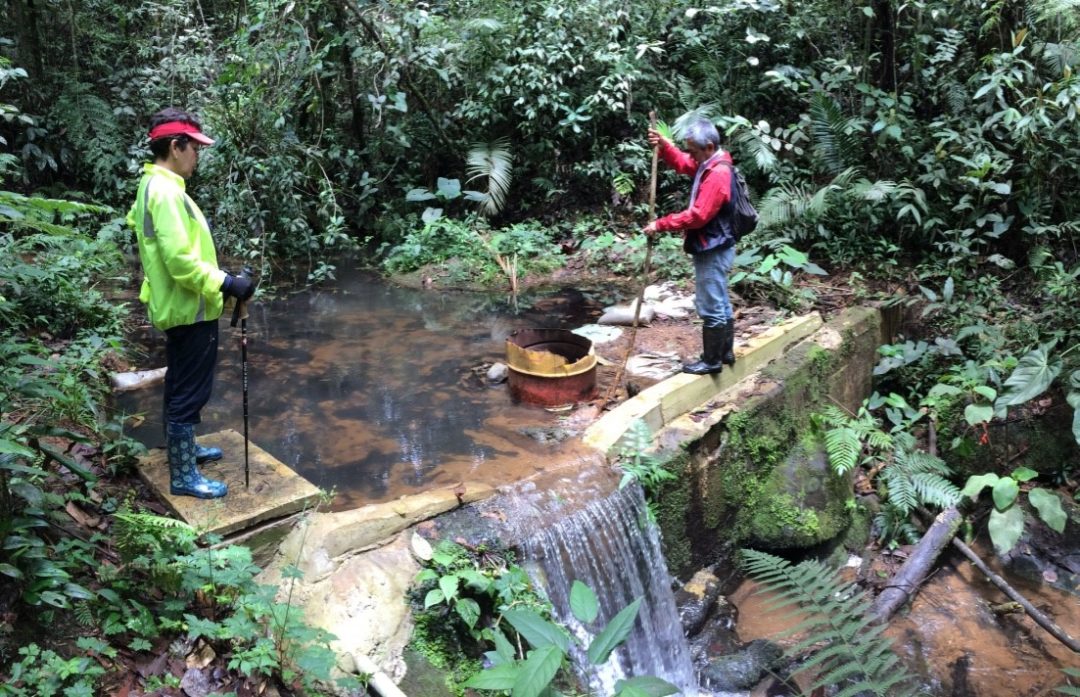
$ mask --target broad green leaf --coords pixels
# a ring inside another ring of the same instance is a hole
[[[1017,482],[1011,478],[1000,478],[994,485],[992,491],[995,506],[997,510],[1004,511],[1013,505],[1019,492],[1019,486]]]
[[[512,688],[512,697],[537,697],[545,691],[561,666],[564,656],[563,651],[558,646],[550,645],[532,650],[525,661],[521,666],[517,677]]]
[[[970,425],[974,426],[978,424],[988,422],[993,418],[994,412],[993,406],[989,405],[984,405],[970,404],[965,407],[964,414],[965,419]]]
[[[596,619],[599,609],[598,598],[590,587],[578,580],[575,580],[572,585],[570,596],[570,605],[572,613],[578,620],[586,624],[592,622]]]
[[[435,580],[438,578],[438,574],[432,569],[422,569],[417,575],[414,580],[414,583],[421,584],[427,581]]]
[[[406,201],[411,202],[416,202],[429,200],[437,198],[435,197],[437,196],[426,189],[421,188],[417,188],[409,191],[406,195]]]
[[[0,454],[9,454],[18,455],[31,458],[35,458],[35,452],[29,448],[15,441],[0,438]]]
[[[1003,406],[1016,406],[1024,403],[1044,392],[1061,371],[1062,367],[1060,358],[1051,360],[1049,353],[1054,347],[1054,341],[1032,350],[1021,359],[1013,372],[1005,382],[1005,390],[997,402]]]
[[[481,612],[479,604],[474,600],[470,598],[460,598],[455,604],[455,610],[471,630],[479,619]]]
[[[991,402],[996,399],[997,392],[994,388],[984,385],[981,385],[974,387],[974,391],[978,394],[983,396]]]
[[[538,648],[553,645],[559,647],[561,651],[566,651],[569,645],[569,637],[563,629],[546,620],[534,611],[525,609],[512,609],[506,611],[503,616],[532,646]]]
[[[493,640],[497,654],[507,662],[513,661],[516,655],[516,651],[500,629],[495,628],[493,632]]]
[[[437,195],[445,200],[451,200],[461,196],[461,187],[459,179],[450,179],[439,177],[437,180]]]
[[[993,473],[989,473],[981,475],[974,475],[970,477],[961,492],[961,496],[966,496],[974,500],[977,499],[983,488],[987,486],[993,486],[999,481],[999,476]]]
[[[427,207],[424,211],[421,216],[422,221],[425,225],[429,225],[441,218],[444,210],[441,208]]]
[[[456,574],[449,574],[439,578],[438,584],[440,589],[447,600],[451,600],[456,597],[459,585],[460,579]]]
[[[1027,467],[1020,466],[1011,473],[1011,478],[1018,482],[1026,482],[1038,477],[1038,472],[1037,472]]]
[[[611,652],[626,639],[634,624],[643,598],[639,597],[616,615],[594,639],[590,644],[587,653],[590,662],[596,666],[606,662]]]
[[[444,601],[445,597],[442,591],[438,589],[431,589],[426,595],[424,601],[424,608],[427,609]]]
[[[459,577],[466,582],[469,587],[482,592],[486,591],[493,583],[492,579],[474,569],[466,569],[457,573]]]
[[[1003,512],[996,510],[991,511],[988,523],[988,529],[996,551],[1000,555],[1004,555],[1014,547],[1023,532],[1024,522],[1024,515],[1021,506],[1014,506]]]
[[[1034,488],[1029,493],[1029,500],[1039,513],[1040,518],[1050,527],[1059,533],[1063,533],[1067,520],[1067,516],[1057,495],[1051,491],[1041,488]]]
[[[626,697],[636,694],[644,695],[648,697],[665,697],[678,694],[679,688],[657,677],[651,676],[642,676],[616,682],[616,694]],[[637,692],[623,692],[627,689],[631,689]]]
[[[616,687],[615,697],[649,697],[649,693],[632,685],[628,685],[621,687]]]
[[[479,672],[463,684],[467,687],[484,690],[508,690],[512,689],[520,671],[519,665],[515,663],[507,663]]]
[[[17,568],[7,563],[0,563],[0,573],[13,578],[18,579],[23,578],[23,573]]]

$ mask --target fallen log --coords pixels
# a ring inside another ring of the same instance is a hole
[[[894,576],[887,587],[880,593],[873,603],[870,610],[878,622],[886,623],[896,611],[912,598],[929,573],[942,551],[954,538],[963,520],[963,516],[955,506],[941,512],[916,546],[908,559]]]

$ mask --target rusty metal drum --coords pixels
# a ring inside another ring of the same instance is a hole
[[[563,406],[592,399],[597,394],[596,379],[597,358],[591,341],[568,330],[556,329],[525,329],[513,333],[507,339],[507,362],[509,370],[509,388],[513,399],[524,403],[547,407]]]

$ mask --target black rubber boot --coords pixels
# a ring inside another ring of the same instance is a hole
[[[682,367],[682,372],[698,375],[721,373],[723,366],[721,359],[723,344],[723,333],[727,325],[720,325],[716,327],[707,327],[702,330],[703,351],[701,360]]]
[[[733,366],[735,362],[735,356],[733,351],[734,333],[734,322],[730,321],[723,326],[723,330],[721,347],[721,362],[729,366]]]

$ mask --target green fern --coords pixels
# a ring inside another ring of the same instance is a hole
[[[1056,687],[1055,692],[1062,694],[1080,697],[1080,688],[1072,685],[1073,680],[1069,680],[1069,684]],[[1080,669],[1067,668],[1062,671],[1071,678],[1076,678],[1080,679]]]
[[[844,475],[859,464],[859,457],[865,448],[877,453],[890,451],[893,446],[893,438],[881,429],[880,421],[862,407],[857,416],[853,417],[834,405],[826,405],[820,414],[814,418],[820,429],[824,429],[824,439],[830,463],[837,474]]]
[[[945,477],[951,472],[947,465],[939,458],[923,451],[914,450],[913,439],[898,439],[898,446],[894,452],[893,460],[882,472],[882,479],[887,489],[889,505],[896,507],[904,514],[908,515],[921,505],[928,504],[945,509],[958,503],[961,497],[960,490]]]
[[[813,559],[793,565],[787,560],[754,550],[741,550],[740,567],[778,598],[770,605],[770,610],[789,608],[788,614],[806,617],[788,632],[792,634],[805,634],[805,638],[786,652],[790,657],[805,658],[794,673],[811,673],[813,681],[808,690],[813,691],[820,687],[840,687],[835,697],[850,697],[867,692],[883,697],[916,694],[915,679],[899,661],[891,646],[891,640],[882,637],[883,625],[873,625],[864,592],[855,585],[842,583],[838,572]]]

